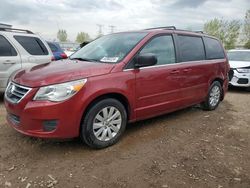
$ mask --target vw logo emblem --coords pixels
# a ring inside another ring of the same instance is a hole
[[[15,85],[11,85],[9,89],[9,92],[12,94],[13,93],[15,89]]]

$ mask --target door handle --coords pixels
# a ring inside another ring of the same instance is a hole
[[[16,62],[15,61],[7,60],[2,63],[4,64],[15,64]]]
[[[174,70],[169,73],[171,74],[177,74],[181,71],[177,70]]]
[[[190,72],[192,70],[189,68],[187,68],[182,71],[185,73]]]

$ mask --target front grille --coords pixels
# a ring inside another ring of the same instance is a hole
[[[234,70],[232,69],[231,68],[228,74],[229,78],[229,81],[231,81],[234,75]]]
[[[10,82],[7,87],[5,93],[5,95],[6,99],[12,103],[19,103],[28,93],[31,89],[32,88],[25,87],[12,82]]]

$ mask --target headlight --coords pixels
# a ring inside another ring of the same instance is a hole
[[[243,68],[240,68],[236,69],[239,73],[250,73],[250,69]]]
[[[83,79],[81,80],[73,81],[65,83],[53,85],[42,87],[39,89],[34,98],[34,100],[46,100],[56,102],[62,101],[68,99],[78,92],[84,85],[87,81],[87,79]]]

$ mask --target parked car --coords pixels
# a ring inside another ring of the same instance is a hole
[[[230,65],[229,80],[229,84],[233,86],[239,87],[243,87],[250,91],[250,50],[240,50],[234,49],[236,50],[229,50],[228,52],[228,56]]]
[[[8,113],[7,120],[14,129],[26,135],[45,138],[70,138],[80,136],[83,142],[94,148],[104,148],[117,142],[124,131],[127,123],[145,119],[171,112],[197,104],[201,104],[202,108],[206,110],[215,110],[227,92],[229,64],[225,52],[219,40],[204,34],[175,29],[175,26],[138,31],[117,33],[104,36],[90,43],[71,56],[66,64],[45,64],[29,70],[23,70],[12,76],[5,95],[5,106]]]
[[[37,35],[32,33],[31,31],[18,29],[8,28],[0,28],[0,93],[4,92],[7,85],[7,82],[11,74],[23,68],[29,68],[39,64],[46,63],[50,62],[52,57],[52,53],[49,47],[45,41],[41,37]]]
[[[54,42],[49,42],[47,41],[48,44],[53,54],[54,58],[54,60],[56,60],[67,59],[68,57],[62,49],[58,43]]]
[[[78,47],[70,48],[66,49],[65,52],[68,57],[70,56],[81,48],[79,45]]]

